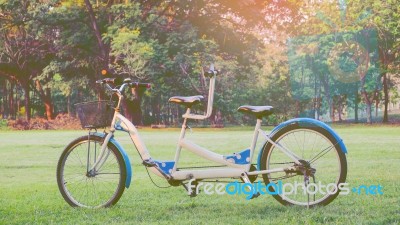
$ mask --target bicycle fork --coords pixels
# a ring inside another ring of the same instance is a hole
[[[104,141],[101,147],[99,156],[97,158],[94,164],[89,168],[89,162],[88,165],[88,171],[87,171],[91,176],[95,176],[97,171],[99,171],[105,162],[108,158],[111,152],[106,150],[107,148],[108,143],[113,136],[113,132],[110,132],[105,136]],[[88,156],[89,154],[89,148],[88,150]],[[89,136],[90,138],[90,133]]]

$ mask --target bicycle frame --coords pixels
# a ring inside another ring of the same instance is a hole
[[[261,119],[257,119],[252,140],[249,147],[250,154],[247,163],[238,164],[229,160],[223,155],[214,152],[200,146],[190,141],[185,138],[186,129],[188,128],[187,123],[187,119],[196,119],[201,120],[210,117],[212,110],[215,82],[215,74],[210,79],[210,85],[209,90],[207,111],[205,115],[192,114],[189,107],[183,117],[183,121],[174,159],[172,168],[167,175],[161,170],[155,167],[149,167],[150,171],[161,177],[180,181],[184,180],[195,179],[224,178],[237,178],[242,177],[247,183],[248,179],[247,175],[255,175],[278,172],[282,172],[293,167],[281,168],[277,168],[269,170],[264,170],[250,171],[254,155],[256,145],[259,133],[270,143],[279,149],[296,163],[301,164],[299,161],[300,158],[284,146],[271,140],[271,136],[261,129]],[[108,143],[117,129],[129,133],[132,141],[139,153],[143,161],[152,160],[150,153],[145,144],[139,135],[138,131],[134,125],[119,112],[120,104],[123,97],[121,93],[127,84],[123,84],[119,89],[113,89],[106,83],[106,88],[118,95],[118,103],[116,107],[113,119],[111,124],[110,131],[106,136],[97,160],[90,170],[98,171],[109,156],[105,150]],[[186,149],[199,156],[210,161],[227,166],[225,168],[211,168],[199,170],[178,170],[177,166],[179,162],[182,149]]]
[[[181,130],[175,155],[174,165],[170,174],[171,178],[175,180],[203,179],[216,178],[228,178],[232,177],[236,178],[243,177],[247,175],[255,175],[278,172],[282,172],[291,167],[268,170],[250,171],[251,163],[245,164],[236,164],[226,160],[223,155],[214,152],[200,146],[190,141],[185,138],[187,118],[185,118]],[[107,159],[108,155],[106,155],[105,150],[108,142],[113,136],[114,132],[118,130],[124,131],[128,133],[133,143],[137,149],[143,161],[152,159],[149,151],[140,136],[135,126],[127,119],[123,115],[116,111],[113,118],[110,131],[105,138],[102,148],[96,163],[92,166],[96,171],[101,167],[103,162]],[[180,154],[183,148],[188,150],[205,159],[227,166],[227,168],[220,168],[218,169],[212,168],[200,170],[178,170],[177,166],[179,162]],[[285,147],[280,144],[273,142],[267,133],[261,129],[261,120],[257,118],[257,121],[254,132],[250,148],[250,162],[253,162],[254,153],[258,137],[260,133],[266,140],[274,145],[295,162],[299,163],[300,158]],[[165,178],[165,175],[161,174],[155,167],[149,167],[150,171],[159,176]],[[190,114],[190,109],[188,109],[186,113]]]

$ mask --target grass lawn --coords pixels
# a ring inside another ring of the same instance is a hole
[[[188,197],[182,187],[159,189],[151,183],[126,133],[118,133],[117,137],[129,154],[133,168],[133,177],[131,187],[125,191],[117,205],[111,208],[93,210],[72,208],[63,200],[56,183],[56,167],[58,159],[64,147],[78,136],[85,135],[86,131],[0,131],[0,224],[176,224],[319,224],[323,223],[338,224],[400,224],[400,127],[392,126],[378,126],[348,125],[333,127],[343,139],[348,149],[348,172],[347,181],[352,188],[361,185],[375,185],[379,184],[383,186],[383,195],[371,195],[351,193],[346,196],[340,196],[327,206],[308,210],[304,208],[282,206],[273,197],[265,195],[252,200],[246,200],[244,195],[200,195],[195,198]],[[249,147],[252,128],[208,129],[198,129],[188,135],[194,141],[219,153],[232,153]],[[175,143],[179,135],[179,129],[164,129],[160,130],[140,129],[141,135],[155,159],[174,159]],[[185,151],[182,158],[187,161],[186,165],[197,165],[203,162]],[[153,176],[158,184],[166,186],[166,182]]]

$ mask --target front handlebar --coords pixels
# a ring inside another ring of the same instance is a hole
[[[116,110],[120,108],[121,101],[123,98],[123,94],[122,94],[125,88],[125,87],[136,88],[140,87],[149,88],[151,87],[151,84],[149,83],[132,82],[130,78],[127,78],[123,80],[119,78],[103,78],[105,79],[97,80],[96,83],[99,84],[103,84],[104,87],[109,91],[110,91],[118,96],[118,103],[116,107]],[[113,89],[110,85],[110,84],[114,84],[115,86]]]
[[[96,83],[101,84],[108,84],[108,88],[109,87],[112,89],[114,89],[109,86],[109,84],[113,84],[116,86],[121,86],[120,89],[120,91],[122,91],[124,87],[129,86],[127,87],[135,88],[140,87],[147,88],[151,88],[151,84],[149,83],[132,82],[130,78],[127,78],[123,80],[120,78],[103,78],[105,79],[97,80]]]
[[[110,84],[114,84],[119,85],[123,82],[120,81],[120,78],[103,78],[105,79],[97,80],[96,83],[99,84],[106,84],[104,83]]]

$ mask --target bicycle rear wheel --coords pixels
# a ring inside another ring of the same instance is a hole
[[[59,160],[57,168],[57,180],[59,189],[63,197],[69,205],[75,207],[98,208],[111,206],[118,202],[125,188],[126,172],[125,163],[121,154],[118,150],[112,143],[108,143],[103,159],[105,161],[97,171],[91,169],[98,159],[101,152],[101,146],[103,142],[103,138],[91,135],[81,137],[75,140],[68,145],[63,152]]]
[[[336,139],[326,130],[320,127],[299,127],[298,124],[292,124],[283,128],[274,135],[271,139],[275,142],[280,144],[294,153],[302,159],[302,165],[296,165],[296,163],[279,149],[270,143],[265,144],[261,158],[260,169],[263,170],[278,168],[296,167],[295,171],[289,171],[267,174],[263,174],[263,179],[266,185],[271,184],[268,189],[274,198],[284,205],[296,205],[312,207],[319,205],[327,205],[337,197],[340,191],[338,185],[345,182],[347,173],[347,164],[346,157]]]

